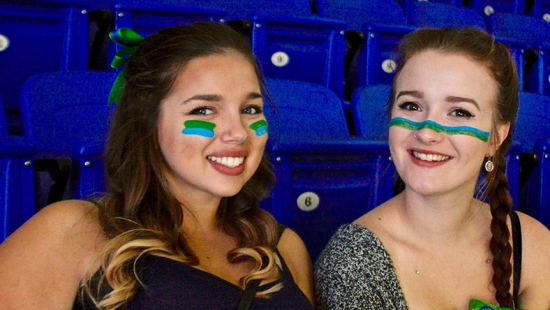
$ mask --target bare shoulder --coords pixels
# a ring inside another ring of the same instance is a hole
[[[522,270],[520,286],[520,306],[525,309],[550,309],[550,290],[547,289],[550,287],[550,230],[537,220],[528,215],[518,212],[520,219],[522,235]]]
[[[304,243],[297,233],[292,230],[287,228],[281,237],[277,247],[279,251],[290,271],[296,283],[308,298],[313,302],[313,278],[312,263],[306,247]]]
[[[3,288],[0,293],[0,308],[11,309],[13,301],[20,308],[36,308],[46,304],[58,305],[62,308],[70,307],[83,277],[105,240],[98,222],[96,208],[92,203],[83,201],[70,200],[56,203],[46,207],[35,215],[5,240],[0,246],[0,284]]]

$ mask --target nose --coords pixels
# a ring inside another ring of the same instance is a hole
[[[425,144],[433,144],[442,141],[443,137],[443,133],[426,126],[423,127],[418,129],[413,132],[413,136],[419,141]]]
[[[248,139],[248,133],[246,125],[242,118],[240,114],[231,114],[224,118],[223,123],[224,123],[220,128],[222,132],[221,133],[220,137],[223,142],[236,144],[240,144],[244,142]]]

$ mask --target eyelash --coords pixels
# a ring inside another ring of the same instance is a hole
[[[420,109],[419,105],[413,102],[407,102],[409,101],[405,102],[404,102],[398,105],[398,107],[402,110],[412,111],[416,111],[420,110]]]
[[[189,114],[194,115],[207,115],[213,113],[212,109],[206,106],[200,106],[191,110]],[[204,110],[208,110],[212,113],[204,113]]]
[[[451,113],[451,115],[459,117],[469,118],[467,119],[472,118],[476,116],[474,115],[468,111],[464,109],[459,108],[454,110]],[[459,114],[461,115],[456,115]]]
[[[252,106],[248,106],[243,109],[243,113],[248,114],[254,115],[257,114],[261,114],[263,111],[261,107],[257,105],[250,105]],[[249,110],[250,109],[254,109],[257,111],[254,113],[246,113],[245,111]]]

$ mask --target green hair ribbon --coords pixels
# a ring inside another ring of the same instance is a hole
[[[135,53],[138,48],[139,44],[143,41],[143,37],[134,31],[128,28],[120,28],[109,33],[109,38],[118,45],[124,47],[116,53],[111,63],[111,67],[117,69],[123,67],[131,56]],[[122,88],[125,82],[124,75],[124,68],[119,73],[111,89],[108,100],[109,104],[118,102],[122,93]]]

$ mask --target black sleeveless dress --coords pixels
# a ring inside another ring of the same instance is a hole
[[[139,260],[139,275],[144,285],[121,309],[221,309],[236,310],[243,292],[241,288],[216,276],[183,263],[160,257],[148,256]],[[310,302],[296,284],[281,255],[280,256],[283,269],[282,276],[280,280],[260,286],[259,291],[266,290],[280,282],[284,285],[280,291],[270,294],[268,299],[254,298],[250,310],[273,309],[300,309],[309,310],[314,309]],[[73,309],[97,309],[85,292],[83,296],[77,296]]]

